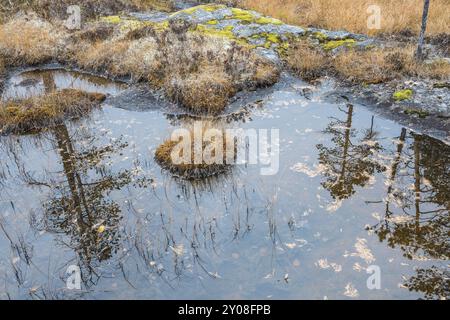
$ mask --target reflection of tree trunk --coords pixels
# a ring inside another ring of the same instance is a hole
[[[414,137],[414,173],[415,181],[414,185],[415,193],[415,201],[416,223],[416,230],[417,234],[419,232],[420,206],[420,195],[421,197],[420,190],[421,181],[420,170],[420,138],[417,134]]]
[[[65,124],[62,124],[51,130],[57,142],[58,147],[63,166],[64,173],[66,177],[69,187],[73,204],[72,210],[77,213],[78,217],[76,220],[82,234],[85,234],[88,228],[92,227],[91,215],[89,205],[85,195],[83,184],[80,176],[77,170],[75,160],[75,151],[67,128]],[[43,72],[43,81],[46,94],[56,91],[57,88],[54,80],[54,76],[52,72]],[[84,253],[84,257],[86,258],[88,267],[91,269],[90,262],[89,246],[80,245]]]
[[[54,80],[54,76],[52,72],[50,71],[48,72],[43,72],[42,78],[43,76],[44,89],[46,94],[56,91],[56,84]]]
[[[348,111],[347,116],[348,114],[346,125],[345,132],[343,156],[342,167],[340,176],[340,180],[343,184],[344,180],[347,162],[348,152],[350,144],[350,134],[352,125],[353,105],[349,104],[348,107]]]
[[[90,218],[90,212],[86,198],[81,178],[76,169],[76,165],[74,162],[74,151],[67,127],[65,125],[61,125],[53,129],[53,133],[56,139],[63,166],[64,173],[68,183],[73,203],[73,208],[79,217],[76,220],[81,232],[79,233],[84,234],[92,226],[92,222]],[[89,246],[82,245],[81,247],[84,252],[84,256],[88,261],[87,265],[89,266]],[[85,221],[84,212],[88,221]]]
[[[80,216],[81,221],[84,222],[82,214],[83,210],[81,209],[84,208],[89,220],[90,214],[89,206],[87,202],[81,178],[76,169],[76,165],[74,162],[74,157],[75,153],[66,125],[60,125],[53,130],[54,135],[57,141],[58,147],[62,161],[65,174],[72,194],[72,198],[76,207],[77,211]]]
[[[400,141],[397,146],[397,150],[396,155],[392,164],[391,170],[391,174],[389,178],[390,184],[388,188],[388,194],[389,196],[392,192],[393,186],[397,172],[399,163],[400,163],[402,151],[403,149],[406,137],[406,130],[407,129],[403,128],[399,139]],[[390,215],[389,210],[389,198],[386,204],[386,216]]]
[[[67,127],[63,124],[54,129],[53,131],[57,141],[58,147],[60,150],[60,155],[63,162],[64,171],[66,175],[76,208],[80,216],[81,222],[84,222],[82,214],[82,203],[89,220],[89,209],[80,175],[78,174],[73,160],[75,153]],[[45,93],[50,93],[56,90],[56,84],[54,80],[54,76],[52,72],[44,72],[42,76],[45,90]]]
[[[63,125],[54,128],[53,133],[56,139],[58,147],[59,154],[62,160],[63,168],[69,187],[71,191],[72,197],[75,207],[81,217],[82,214],[81,209],[81,202],[77,191],[77,187],[76,180],[74,176],[74,169],[73,164],[68,146],[67,139],[65,132],[68,129]]]

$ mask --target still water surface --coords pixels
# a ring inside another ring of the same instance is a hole
[[[177,179],[161,169],[154,159],[154,151],[169,136],[173,129],[187,126],[192,119],[174,115],[165,109],[122,108],[121,101],[127,101],[127,90],[119,84],[95,81],[91,78],[59,70],[54,72],[21,74],[11,79],[2,98],[46,92],[48,81],[58,88],[73,86],[111,94],[104,106],[85,119],[69,122],[37,136],[0,136],[0,298],[50,299],[58,298],[133,299],[221,299],[394,299],[439,298],[449,296],[449,266],[450,146],[438,140],[412,132],[391,121],[379,117],[364,107],[330,98],[328,86],[313,87],[298,80],[288,79],[266,94],[241,117],[221,122],[213,122],[213,126],[280,130],[280,168],[277,175],[261,177],[259,165],[236,166],[229,173],[202,181],[192,182]],[[82,290],[66,289],[67,270],[70,265],[80,266],[82,276]],[[366,271],[369,266],[378,266],[381,273],[381,289],[369,290],[366,283],[369,276]]]

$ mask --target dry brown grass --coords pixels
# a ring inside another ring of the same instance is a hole
[[[78,45],[70,51],[74,51],[74,61],[81,67],[87,70],[90,70],[98,72],[104,72],[113,77],[118,77],[128,75],[131,71],[123,68],[122,67],[122,61],[128,58],[126,54],[129,48],[130,44],[128,41],[108,41],[104,42],[98,41],[91,45],[89,44]]]
[[[6,71],[6,68],[4,59],[0,54],[0,82]]]
[[[304,42],[300,42],[292,46],[288,51],[286,59],[287,65],[296,73],[306,80],[313,80],[327,74],[336,76],[342,80],[347,82],[368,84],[379,83],[403,77],[413,77],[439,79],[448,79],[450,76],[450,64],[445,61],[438,60],[431,63],[422,63],[417,61],[414,56],[415,50],[415,46],[407,46],[400,48],[374,48],[370,50],[355,50],[351,49],[340,52],[334,56],[320,51]]]
[[[55,92],[42,96],[18,101],[0,102],[0,133],[5,134],[11,133],[22,134],[37,132],[60,123],[69,118],[76,118],[84,115],[100,103],[105,99],[105,95],[96,93],[87,93],[77,90],[68,89]]]
[[[306,42],[299,42],[289,48],[286,57],[286,61],[288,66],[297,74],[307,81],[311,81],[324,76],[329,68],[329,64],[330,62],[327,56],[323,51],[316,47]]]
[[[0,3],[0,21],[6,21],[16,13],[20,11],[31,11],[37,13],[40,17],[51,20],[58,19],[67,19],[67,7],[71,5],[77,5],[81,7],[83,18],[94,18],[103,15],[110,15],[119,13],[126,10],[133,11],[154,9],[164,11],[169,11],[173,10],[173,2],[169,0],[84,0],[20,0],[6,1],[2,0]]]
[[[59,30],[49,23],[39,19],[35,19],[31,16],[24,16],[13,20],[6,24],[0,26],[0,53],[4,58],[7,65],[17,66],[20,65],[32,65],[47,62],[57,57],[60,45],[60,40],[63,36],[64,32]]]
[[[235,42],[215,36],[204,35],[186,30],[181,30],[170,28],[156,31],[147,26],[131,31],[122,37],[116,38],[101,42],[77,44],[69,51],[74,52],[72,60],[84,69],[105,72],[111,76],[131,76],[134,81],[148,81],[155,87],[164,89],[169,98],[192,111],[205,113],[217,113],[223,110],[231,96],[240,89],[253,89],[258,87],[270,85],[278,81],[280,72],[276,66],[255,54],[252,50]]]
[[[280,19],[287,23],[305,26],[314,26],[332,30],[343,29],[353,32],[367,34],[371,33],[367,26],[367,9],[369,5],[376,4],[382,8],[382,22],[380,30],[375,30],[374,34],[387,33],[395,33],[406,30],[410,30],[416,33],[420,30],[420,24],[423,6],[423,0],[379,0],[375,1],[369,0],[237,0],[239,4],[246,8],[255,10]],[[432,0],[430,10],[428,29],[428,33],[434,35],[441,33],[448,33],[450,29],[450,0]]]
[[[180,142],[169,139],[162,143],[157,149],[155,153],[155,158],[161,167],[173,174],[179,177],[190,180],[196,180],[218,175],[228,172],[233,164],[227,163],[227,159],[236,159],[237,148],[235,144],[231,143],[231,150],[227,148],[227,136],[225,130],[215,127],[215,125],[208,122],[202,123],[202,132],[193,132],[196,130],[192,127],[188,127],[190,132],[191,141],[190,150],[190,159],[185,163],[173,163],[173,155],[181,160],[184,159],[184,149],[178,154],[174,154],[174,147]],[[220,159],[218,163],[207,163],[203,157],[202,163],[195,163],[194,134],[204,136],[207,129],[214,129],[222,133],[222,137],[215,137],[222,140],[207,141],[203,140],[200,152],[204,152],[207,148],[211,148],[213,160],[216,156]],[[217,150],[219,148],[222,150]]]
[[[4,84],[4,77],[6,72],[6,68],[4,60],[2,56],[0,54],[0,96],[3,90]]]
[[[164,86],[169,97],[174,101],[179,104],[187,107],[196,113],[203,112],[210,114],[218,113],[227,105],[229,98],[235,94],[236,90],[233,85],[231,77],[223,71],[223,66],[208,65],[201,68],[198,72],[189,74],[183,79],[175,77],[169,77],[166,84]]]

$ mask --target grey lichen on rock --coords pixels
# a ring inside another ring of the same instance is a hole
[[[184,20],[195,26],[194,32],[198,32],[206,34],[220,36],[247,44],[255,48],[260,48],[260,52],[267,58],[274,60],[278,60],[278,53],[280,49],[285,48],[289,39],[293,37],[300,37],[306,35],[306,30],[300,27],[288,25],[277,19],[266,17],[257,12],[235,8],[231,8],[224,5],[209,4],[207,5],[202,5],[175,12],[168,17],[167,21],[180,20]],[[134,16],[142,21],[146,17],[139,16]],[[157,23],[164,23],[160,19]]]
[[[173,21],[185,21],[192,26],[192,31],[210,35],[223,37],[246,44],[255,48],[257,52],[274,61],[278,61],[282,52],[288,47],[290,40],[306,37],[314,41],[326,51],[336,52],[344,48],[353,47],[360,49],[365,49],[375,44],[372,40],[366,36],[343,31],[331,31],[314,28],[304,28],[286,24],[277,19],[265,16],[257,12],[218,4],[205,4],[181,10],[171,14],[134,14],[126,20],[123,28],[128,29],[142,23],[156,23],[158,27],[163,28]],[[109,17],[105,19],[115,22],[119,22],[118,17]],[[130,22],[130,18],[135,22]]]

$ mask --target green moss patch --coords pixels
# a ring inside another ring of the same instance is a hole
[[[274,18],[268,17],[261,17],[259,18],[254,21],[258,24],[269,24],[278,25],[282,25],[283,23],[282,21]]]
[[[406,114],[414,116],[418,116],[420,118],[425,118],[429,116],[430,114],[429,112],[424,110],[418,109],[407,109],[403,112]]]
[[[225,5],[209,4],[204,4],[206,5],[201,5],[197,6],[182,10],[173,14],[174,15],[181,12],[188,14],[193,14],[199,10],[203,10],[209,12],[213,12],[227,7]]]
[[[228,26],[222,29],[218,29],[202,25],[201,24],[197,26],[196,31],[197,31],[204,34],[222,37],[228,38],[230,39],[237,40],[233,32],[234,27],[232,26]]]
[[[412,89],[404,89],[406,90],[401,90],[394,93],[393,96],[394,100],[396,101],[400,101],[407,100],[411,99],[414,93]]]
[[[330,51],[343,46],[348,47],[353,47],[356,43],[356,41],[352,39],[347,39],[343,40],[339,40],[329,41],[324,44],[322,46],[324,50],[329,51]]]

